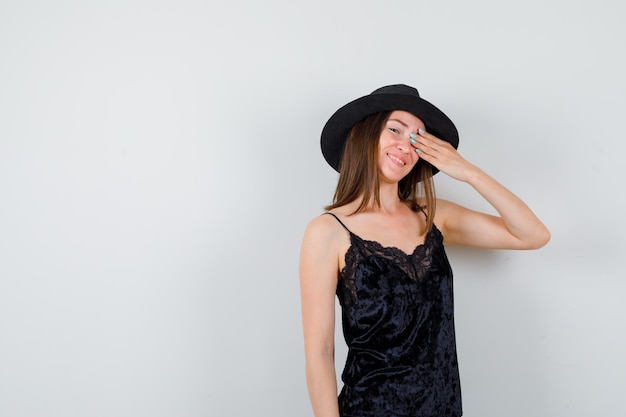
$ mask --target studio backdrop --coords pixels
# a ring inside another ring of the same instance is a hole
[[[455,276],[456,325],[465,416],[623,417],[626,287],[623,269],[626,228],[623,191],[625,142],[623,128],[626,100],[623,7],[618,0],[473,1],[193,1],[6,1],[0,2],[0,417],[312,416],[306,389],[298,277],[298,255],[304,227],[331,201],[337,177],[321,156],[319,140],[323,124],[339,106],[386,84],[409,83],[453,118],[460,134],[459,152],[524,199],[551,230],[553,240],[540,251],[516,252],[447,248]],[[478,210],[492,211],[470,187],[438,174],[435,179],[438,196]],[[337,326],[337,373],[347,353]]]

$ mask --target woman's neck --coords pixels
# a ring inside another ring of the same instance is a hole
[[[398,197],[398,186],[396,182],[395,184],[381,184],[379,191],[380,205],[377,205],[373,195],[366,209],[368,211],[379,212],[387,214],[391,214],[395,213],[400,209],[405,207],[405,203]]]

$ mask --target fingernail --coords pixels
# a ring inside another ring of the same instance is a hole
[[[418,131],[420,135],[425,133],[424,129],[421,129],[421,127]]]
[[[412,136],[410,140],[410,141],[412,144],[416,144],[417,142]]]
[[[421,150],[416,148],[415,151],[417,154],[421,154]]]
[[[413,140],[417,137],[417,134],[413,133],[410,133],[410,139]]]

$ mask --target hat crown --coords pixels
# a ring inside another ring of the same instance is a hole
[[[413,87],[402,84],[398,84],[392,85],[382,87],[375,90],[371,93],[372,95],[377,94],[399,94],[411,96],[418,98],[420,97],[417,89]]]

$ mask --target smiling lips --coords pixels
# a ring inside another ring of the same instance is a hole
[[[402,160],[404,159],[399,158],[394,155],[388,153],[387,155],[396,165],[400,166],[404,166],[406,165],[406,161]]]

